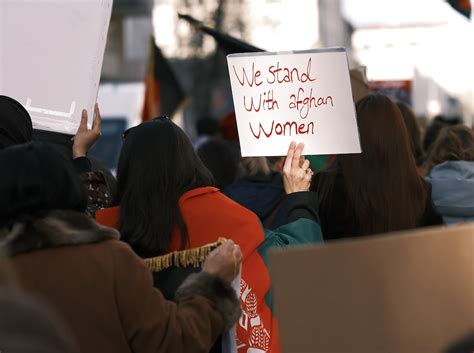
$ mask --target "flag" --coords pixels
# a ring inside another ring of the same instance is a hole
[[[178,109],[184,102],[186,97],[178,79],[174,72],[170,62],[166,59],[160,49],[155,43],[153,37],[150,46],[150,52],[145,82],[145,96],[142,116],[142,120],[145,121],[155,117],[165,115],[172,118]]]
[[[447,0],[447,1],[451,6],[454,9],[461,14],[469,19],[470,19],[471,13],[471,5],[470,0]]]
[[[184,20],[191,24],[196,30],[199,30],[213,37],[216,41],[219,47],[226,55],[235,53],[254,52],[264,52],[265,50],[261,49],[241,40],[212,28],[204,25],[202,22],[197,20],[191,16],[182,14],[178,14],[179,18]]]

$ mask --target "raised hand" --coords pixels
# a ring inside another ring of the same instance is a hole
[[[75,136],[73,138],[73,149],[72,147],[73,158],[76,158],[85,156],[89,150],[100,137],[101,135],[101,117],[99,109],[97,102],[94,107],[94,118],[92,128],[88,129],[87,125],[88,119],[88,115],[87,110],[83,109],[80,124]]]
[[[293,141],[289,147],[283,168],[283,177],[284,187],[287,194],[302,191],[309,191],[312,177],[314,173],[309,167],[311,163],[301,155],[304,148],[303,142],[297,145]]]

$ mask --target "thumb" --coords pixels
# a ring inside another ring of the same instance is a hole
[[[233,254],[232,254],[237,263],[239,266],[242,261],[243,255],[239,245],[235,245],[233,250]]]

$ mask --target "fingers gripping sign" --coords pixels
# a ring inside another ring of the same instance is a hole
[[[100,137],[101,135],[101,117],[99,109],[97,102],[94,107],[94,117],[91,129],[89,129],[87,125],[88,119],[88,115],[87,110],[83,109],[80,124],[75,136],[73,138],[73,158],[76,158],[85,156],[89,150]]]
[[[313,173],[310,167],[310,162],[303,157],[302,154],[304,147],[303,143],[296,145],[296,143],[292,142],[289,147],[283,169],[283,175],[284,187],[287,194],[297,192],[309,190]]]

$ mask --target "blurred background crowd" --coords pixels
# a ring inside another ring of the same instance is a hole
[[[359,68],[365,73],[358,79],[372,91],[380,92],[408,104],[413,109],[422,129],[437,115],[442,115],[448,119],[463,121],[467,126],[472,126],[474,113],[474,49],[472,45],[474,26],[469,17],[470,1],[416,0],[386,0],[377,2],[364,0],[205,0],[115,0],[105,53],[99,97],[103,119],[101,141],[94,147],[93,154],[107,161],[109,167],[115,171],[121,140],[120,136],[124,129],[157,115],[169,115],[195,141],[198,136],[197,121],[203,118],[216,120],[221,126],[221,134],[235,135],[229,122],[233,107],[225,54],[260,50],[273,51],[299,50],[338,46],[347,47],[350,68]]]

